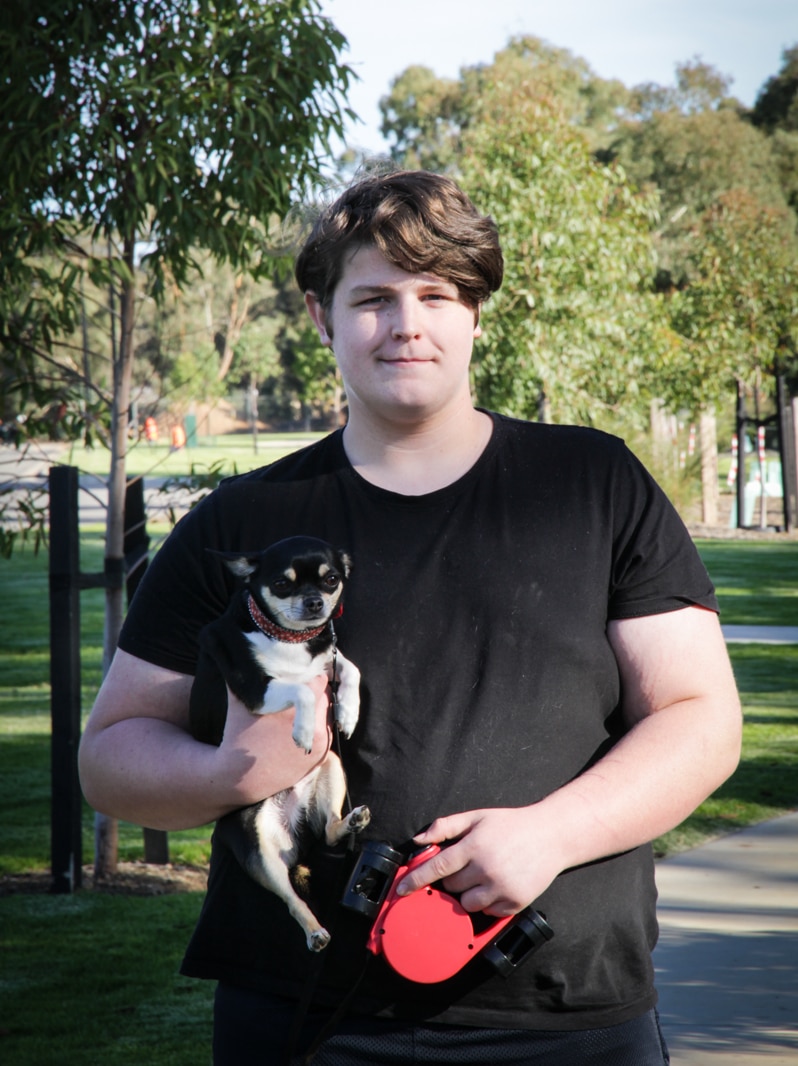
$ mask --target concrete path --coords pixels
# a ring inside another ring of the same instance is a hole
[[[798,643],[798,627],[776,626],[726,625],[722,625],[722,630],[727,643],[760,643],[775,644]]]
[[[798,1065],[798,812],[731,835],[658,863],[660,941],[654,956],[660,997],[659,1008],[673,1066],[792,1066]]]

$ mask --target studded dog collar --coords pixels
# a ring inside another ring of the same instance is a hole
[[[326,622],[320,626],[303,630],[293,630],[282,627],[265,616],[258,606],[251,594],[247,594],[247,604],[250,616],[255,625],[266,635],[281,642],[290,643],[303,643],[322,634],[330,623]]]

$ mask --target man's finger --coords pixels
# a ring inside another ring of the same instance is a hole
[[[442,850],[437,854],[408,873],[397,886],[397,895],[404,896],[452,875],[462,867],[462,861],[455,845]]]

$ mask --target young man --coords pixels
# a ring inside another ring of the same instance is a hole
[[[80,756],[85,792],[94,807],[142,824],[170,829],[200,825],[295,783],[329,747],[326,695],[319,690],[317,738],[309,756],[291,742],[291,713],[255,719],[230,696],[227,726],[219,749],[196,743],[187,733],[187,708],[198,631],[226,605],[231,588],[204,548],[254,550],[293,533],[318,536],[350,551],[355,564],[337,631],[343,652],[362,669],[362,720],[342,752],[353,802],[369,804],[373,817],[366,836],[403,850],[431,842],[449,845],[403,881],[407,893],[439,880],[469,910],[510,916],[534,901],[556,935],[507,980],[474,961],[449,980],[425,986],[397,976],[381,958],[372,960],[361,983],[368,923],[339,907],[342,855],[320,851],[311,861],[314,904],[334,935],[316,968],[282,903],[255,885],[221,846],[215,843],[206,903],[184,963],[184,973],[218,980],[214,1061],[232,1064],[284,1062],[295,1020],[302,1047],[348,996],[348,1011],[321,1043],[315,1063],[431,1062],[646,1066],[668,1062],[656,1017],[651,952],[657,937],[651,839],[677,824],[733,771],[739,756],[741,715],[709,580],[679,519],[655,484],[619,440],[591,430],[524,423],[474,409],[469,388],[469,361],[483,303],[501,282],[502,260],[495,228],[450,180],[428,172],[366,177],[323,212],[297,260],[297,277],[320,337],[336,353],[350,408],[346,429],[269,467],[227,482],[183,521],[156,558],[131,608],[118,652],[86,729]]]

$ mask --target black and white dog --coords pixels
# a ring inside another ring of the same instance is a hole
[[[191,693],[190,710],[191,731],[198,740],[217,745],[221,743],[227,712],[226,685],[253,714],[269,714],[295,707],[293,738],[298,746],[310,752],[315,730],[315,695],[306,682],[325,672],[333,681],[335,721],[346,738],[352,734],[358,721],[360,672],[337,650],[332,619],[341,612],[343,587],[352,567],[349,557],[323,541],[307,537],[291,537],[263,551],[244,554],[214,552],[241,581],[225,613],[202,629],[197,670]],[[296,785],[256,804],[225,816],[217,824],[217,833],[254,880],[283,899],[305,933],[309,950],[320,951],[331,938],[295,889],[291,876],[299,861],[300,835],[305,824],[331,846],[366,827],[371,817],[367,807],[361,806],[342,816],[346,793],[344,772],[339,757],[332,751]]]

